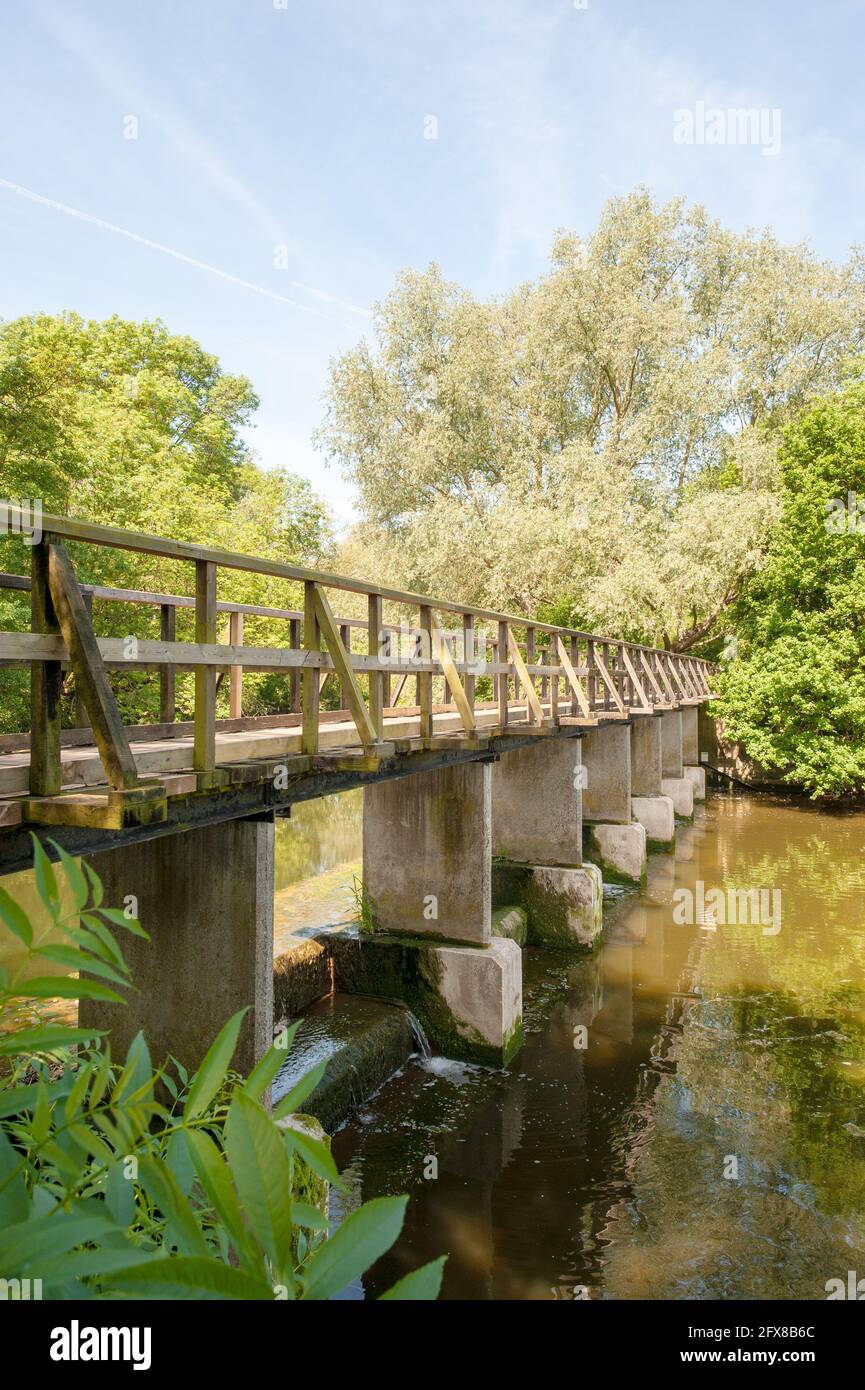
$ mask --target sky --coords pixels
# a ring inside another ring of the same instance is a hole
[[[161,318],[173,332],[194,335],[228,370],[249,376],[262,402],[249,437],[263,467],[287,466],[310,479],[345,526],[356,513],[351,486],[313,447],[310,436],[322,419],[329,361],[374,331],[372,312],[403,268],[439,263],[445,275],[485,298],[542,275],[557,228],[589,235],[606,200],[645,183],[660,200],[683,195],[734,229],[771,226],[784,241],[808,240],[819,255],[839,259],[865,237],[865,112],[861,75],[865,0],[730,0],[716,6],[681,0],[245,0],[0,0],[0,318],[73,309],[85,317]],[[744,108],[763,113],[748,139],[731,142],[713,113]]]

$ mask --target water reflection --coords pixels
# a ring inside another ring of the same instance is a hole
[[[418,1263],[450,1250],[443,1295],[449,1298],[825,1298],[825,1282],[865,1263],[865,865],[860,854],[865,820],[861,814],[828,815],[778,799],[721,796],[713,798],[692,827],[680,829],[675,855],[652,857],[646,891],[607,902],[605,945],[590,961],[536,950],[525,953],[526,1046],[507,1072],[409,1067],[368,1106],[365,1120],[336,1135],[333,1148],[350,1184],[351,1201],[402,1190],[413,1194],[401,1243],[365,1279],[371,1296]],[[781,931],[766,935],[759,926],[674,925],[674,893],[699,881],[710,887],[768,887],[782,891]],[[422,1178],[428,1155],[438,1157],[438,1179]],[[579,1047],[579,1026],[588,1026],[588,1046]]]

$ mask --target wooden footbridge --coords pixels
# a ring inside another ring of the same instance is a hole
[[[398,776],[611,720],[703,702],[711,692],[706,662],[672,652],[375,585],[365,581],[56,516],[45,516],[41,541],[30,548],[31,576],[0,574],[0,588],[30,600],[30,631],[0,631],[0,670],[25,663],[31,670],[31,732],[0,731],[0,872],[20,867],[31,859],[25,827],[50,827],[52,836],[79,852],[268,809],[287,810],[291,803],[375,778]],[[65,543],[126,550],[190,563],[195,593],[169,595],[80,584]],[[218,573],[230,568],[304,585],[303,611],[218,601]],[[111,668],[148,670],[160,686],[160,723],[124,726],[111,687]],[[155,608],[160,614],[160,639],[98,637],[93,602]],[[243,670],[285,673],[288,712],[248,718],[243,715]],[[242,645],[246,616],[279,620],[285,624],[286,644],[264,647]],[[175,721],[175,674],[195,672],[194,721]],[[60,728],[60,686],[70,672],[74,685],[77,727]],[[334,617],[332,594],[363,596],[367,617]],[[195,641],[176,640],[176,615],[180,609],[194,609]],[[342,709],[322,711],[321,690],[330,677],[339,681]],[[228,673],[230,718],[217,719],[217,683]],[[495,700],[475,700],[477,677],[490,677]],[[220,616],[228,617],[228,643],[217,640]],[[386,623],[385,604],[401,615]]]
[[[341,987],[406,998],[445,1051],[502,1063],[519,1045],[521,958],[515,941],[496,939],[490,910],[497,891],[525,900],[531,940],[584,947],[601,931],[601,872],[640,881],[648,847],[672,842],[675,815],[689,815],[700,778],[696,708],[710,697],[710,666],[695,657],[282,563],[56,516],[44,516],[41,536],[20,539],[31,573],[0,575],[0,589],[21,599],[21,627],[0,633],[0,673],[22,666],[30,669],[30,732],[0,730],[0,875],[30,866],[32,831],[78,855],[98,854],[108,901],[133,895],[158,947],[131,961],[139,993],[110,1025],[116,1042],[143,1026],[155,1047],[195,1062],[223,1017],[253,1001],[244,1055],[249,1062],[269,1044],[273,1023],[273,821],[299,801],[364,785],[364,881],[375,936],[351,965]],[[187,594],[142,592],[81,583],[76,573],[93,547],[133,552],[190,566]],[[303,595],[302,610],[219,600],[218,580],[228,570],[286,582],[287,596]],[[159,687],[159,723],[123,723],[111,672],[146,671]],[[285,676],[283,712],[244,716],[243,671]],[[100,618],[124,605],[149,610],[149,637],[99,635]],[[194,672],[193,719],[176,719],[179,672]],[[286,638],[267,646],[244,643],[245,619]],[[178,640],[178,618],[187,609],[195,617],[191,640]],[[340,709],[322,708],[326,683],[338,683]],[[407,941],[417,940],[423,960],[406,963]],[[591,832],[592,863],[583,863],[584,827]],[[85,1005],[92,1026],[105,1025],[99,1007]],[[72,711],[72,727],[60,727],[63,710]]]

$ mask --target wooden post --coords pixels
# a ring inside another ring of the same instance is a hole
[[[195,670],[195,693],[193,766],[196,772],[211,773],[215,767],[216,755],[215,721],[217,672],[215,667],[197,666]],[[195,561],[196,577],[195,639],[197,644],[215,644],[217,640],[216,565],[213,561]]]
[[[75,723],[77,728],[87,728],[89,724],[89,719],[82,691],[79,687],[79,682],[75,680]],[[93,596],[91,592],[83,590],[81,592],[85,610],[92,625]]]
[[[31,794],[38,796],[57,795],[61,790],[60,719],[61,662],[33,661],[31,665],[31,744],[29,782]],[[59,635],[60,629],[49,590],[48,577],[49,536],[44,536],[41,542],[32,549],[31,629],[35,633]]]
[[[559,678],[557,674],[551,674],[549,679],[550,721],[553,726],[557,726],[559,719]],[[553,648],[552,638],[550,635],[547,650],[547,660],[550,665],[558,665],[558,657]]]
[[[383,736],[383,710],[385,706],[385,678],[383,672],[369,671],[369,715],[375,731],[376,740],[381,741]],[[372,594],[368,596],[368,653],[372,656],[379,657],[383,636],[383,603],[380,595]]]
[[[341,624],[339,630],[340,639],[347,653],[350,654],[351,650],[351,625]],[[344,710],[350,709],[350,701],[346,686],[343,682],[340,682],[340,708]]]
[[[474,663],[476,659],[475,640],[474,616],[468,613],[463,615],[463,633],[464,659],[466,663]],[[474,712],[476,677],[466,672],[464,676],[464,687],[469,707]]]
[[[301,751],[305,754],[315,754],[318,750],[319,712],[319,697],[320,693],[319,670],[315,667],[304,667],[302,673],[302,726]],[[304,583],[303,645],[306,652],[320,652],[320,633],[316,608],[314,581],[308,580]]]
[[[290,675],[290,704],[292,713],[301,713],[301,691],[300,672],[298,668],[293,668]],[[299,619],[290,619],[289,624],[289,633],[290,649],[295,650],[300,650],[301,640],[300,632],[301,626]]]
[[[579,649],[579,644],[578,640],[575,636],[570,639],[570,657],[572,666],[576,668],[580,666]],[[570,706],[570,714],[575,717],[578,713],[578,708],[576,693],[572,690]]]
[[[509,680],[507,671],[499,674],[497,683],[498,695],[498,721],[501,728],[508,725],[508,710]],[[509,662],[508,624],[501,621],[498,626],[497,661],[503,664]]]
[[[176,715],[176,686],[175,667],[171,664],[160,665],[159,675],[160,687],[160,723],[173,723]],[[160,640],[166,642],[174,642],[176,638],[176,607],[172,604],[162,604],[160,610]]]
[[[531,666],[537,662],[536,630],[532,627],[526,628],[526,665]],[[526,691],[526,704],[527,706],[526,715],[527,721],[531,719],[528,694]],[[515,680],[515,697],[519,699],[519,682]]]
[[[419,673],[417,680],[418,700],[420,711],[420,735],[425,738],[431,738],[433,734],[433,673]],[[431,608],[427,606],[420,606],[420,623],[422,634],[426,634],[426,640],[421,634],[421,656],[431,660],[433,647],[432,637],[433,629],[433,616]]]
[[[239,719],[242,715],[243,665],[232,665],[230,673],[230,717]],[[233,646],[242,646],[244,639],[244,614],[240,612],[231,612],[229,623],[229,643]]]

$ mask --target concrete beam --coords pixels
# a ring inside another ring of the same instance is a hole
[[[538,739],[533,746],[503,754],[492,768],[492,843],[495,856],[522,863],[539,862],[579,866],[582,855],[582,821],[580,787],[581,765],[580,740],[569,738]]]
[[[373,930],[398,935],[412,935],[485,945],[491,941],[490,861],[491,857],[491,784],[489,763],[471,762],[418,774],[414,777],[367,785],[364,794],[363,845],[363,884]]]
[[[232,821],[128,847],[100,856],[95,867],[103,881],[105,905],[122,908],[131,897],[137,904],[137,916],[150,935],[149,942],[122,932],[122,949],[131,968],[134,988],[123,1005],[82,999],[79,1012],[81,1027],[108,1030],[114,1055],[122,1059],[138,1030],[143,1030],[155,1064],[172,1054],[194,1071],[223,1024],[239,1009],[252,1005],[242,1028],[233,1067],[246,1074],[273,1041],[273,959],[274,827],[272,818]]]

